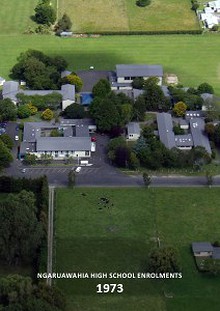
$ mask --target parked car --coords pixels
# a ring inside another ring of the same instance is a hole
[[[24,167],[22,170],[22,173],[25,173],[26,171],[26,169]]]
[[[19,136],[17,135],[15,135],[15,139],[14,137],[15,141],[17,141],[19,140]]]
[[[79,166],[80,167],[75,167],[74,170],[77,174],[78,173],[80,172],[82,168]]]

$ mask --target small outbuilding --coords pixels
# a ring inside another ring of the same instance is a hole
[[[140,136],[141,131],[140,128],[139,123],[135,122],[129,122],[126,127],[127,134],[126,137],[128,140],[137,140]]]
[[[192,245],[192,249],[195,257],[212,257],[213,255],[213,247],[211,243],[209,242],[193,242]]]

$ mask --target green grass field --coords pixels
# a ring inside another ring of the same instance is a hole
[[[26,35],[8,36],[1,35],[0,38],[1,42],[0,59],[0,76],[7,78],[11,69],[20,53],[25,51],[30,48],[40,50],[49,55],[62,55],[69,62],[69,69],[75,70],[82,69],[87,69],[92,65],[97,69],[115,69],[115,64],[126,63],[131,63],[162,64],[164,68],[165,73],[174,73],[178,75],[180,82],[186,86],[195,86],[205,81],[213,85],[217,94],[220,95],[220,63],[219,58],[220,52],[219,35],[202,35],[198,36],[186,35],[148,36],[105,36],[98,38],[61,38],[53,36],[39,36],[35,35],[31,36]]]
[[[162,245],[172,245],[178,248],[181,255],[181,260],[183,279],[170,280],[128,279],[109,280],[105,279],[58,280],[57,285],[64,290],[68,300],[68,311],[124,311],[178,311],[207,311],[212,304],[212,311],[218,311],[219,307],[217,302],[220,283],[219,277],[212,277],[198,273],[195,264],[189,245],[194,241],[213,241],[219,238],[220,233],[219,222],[219,189],[147,189],[125,189],[79,188],[74,190],[62,189],[57,190],[56,215],[56,272],[139,272],[146,271],[146,261],[149,250],[156,246],[154,239],[158,233]],[[115,283],[124,283],[124,294],[96,294],[96,284],[101,283]],[[100,197],[107,197],[110,201],[110,208],[103,207],[100,203]],[[166,298],[164,294],[172,294],[173,298]]]
[[[151,5],[144,8],[137,7],[134,0],[110,0],[106,1],[100,0],[92,0],[88,1],[80,0],[59,0],[59,16],[66,12],[70,16],[73,23],[72,31],[81,32],[124,31],[147,31],[170,30],[184,30],[199,29],[197,19],[194,13],[191,9],[191,5],[189,0],[166,0],[152,0]]]

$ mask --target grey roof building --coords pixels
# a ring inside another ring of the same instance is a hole
[[[140,65],[118,64],[120,65],[116,65],[116,71],[117,77],[151,77],[155,76],[158,77],[162,77],[163,75],[163,69],[161,65]]]
[[[15,103],[17,103],[17,98],[16,96],[19,90],[19,83],[15,81],[7,81],[3,84],[3,88],[2,93],[3,99],[9,98],[10,99]]]
[[[193,242],[192,245],[192,249],[194,253],[207,252],[213,252],[213,247],[211,243],[209,242]]]
[[[211,154],[212,153],[208,137],[206,135],[204,129],[205,131],[205,123],[203,119],[199,118],[192,118],[194,119],[190,119],[190,128],[193,139],[194,145],[195,147],[199,146],[204,147],[209,154]]]
[[[139,138],[141,133],[141,130],[138,122],[129,122],[126,127],[127,129],[127,138],[129,139],[133,139],[135,140]]]
[[[36,146],[36,152],[55,151],[91,151],[91,141],[90,137],[64,137],[66,138],[60,137],[41,137],[37,139]]]
[[[157,120],[159,136],[160,140],[166,147],[166,148],[171,149],[174,147],[176,147],[174,134],[173,129],[173,124],[171,115],[168,113],[164,113],[157,113]]]
[[[61,87],[61,92],[63,99],[63,101],[67,100],[71,100],[75,101],[75,85],[67,84],[63,85]]]

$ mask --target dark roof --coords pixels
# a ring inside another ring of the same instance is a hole
[[[19,89],[19,83],[15,81],[6,81],[5,83],[4,81],[2,93],[3,97],[3,99],[8,98],[12,100],[13,101],[17,102],[17,100],[16,96]]]
[[[51,151],[91,151],[91,141],[90,137],[41,137],[37,139],[36,146],[36,151],[38,152]]]
[[[32,152],[36,152],[36,143],[34,142],[21,142],[20,147],[20,153],[21,155],[25,155],[27,153]]]
[[[133,96],[135,100],[138,96],[139,96],[143,94],[144,94],[145,91],[140,89],[133,89]]]
[[[165,97],[171,97],[168,87],[168,86],[163,85],[162,84],[161,89]]]
[[[199,118],[192,118],[194,119],[190,119],[190,128],[193,139],[194,145],[195,147],[199,146],[204,147],[209,154],[211,154],[212,153],[208,137],[207,136],[205,133],[205,123],[203,119]]]
[[[166,148],[171,149],[174,147],[176,147],[175,142],[173,128],[172,118],[170,114],[168,113],[157,113],[157,119],[158,129],[160,140],[166,147]]]
[[[71,71],[65,70],[61,72],[61,78],[63,78],[71,74]]]
[[[100,79],[104,79],[108,80],[109,76],[111,73],[111,71],[107,71],[87,70],[80,70],[76,72],[78,76],[82,79],[83,83],[82,92],[92,92],[93,87]]]
[[[126,127],[127,127],[127,129],[128,135],[133,134],[141,135],[140,134],[140,127],[138,122],[129,122]]]
[[[220,247],[213,247],[213,253],[212,258],[215,259],[220,259]]]
[[[193,142],[192,135],[190,134],[186,134],[188,135],[175,135],[175,142],[177,147],[191,147],[193,146]]]
[[[61,92],[63,100],[71,100],[75,101],[75,85],[67,84],[63,85],[61,87]]]
[[[213,252],[213,247],[211,243],[209,242],[193,242],[192,245],[192,249],[194,253],[201,252]]]
[[[163,69],[161,65],[138,65],[134,64],[130,65],[126,64],[118,64],[120,65],[116,65],[116,71],[117,77],[149,77],[153,76],[162,77],[163,75]]]

